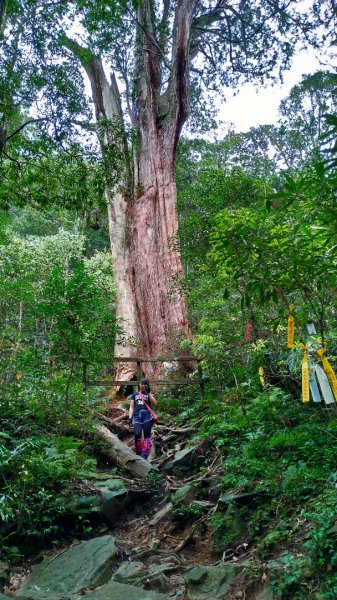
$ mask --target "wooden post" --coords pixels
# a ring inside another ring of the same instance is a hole
[[[137,378],[139,381],[141,380],[143,376],[142,369],[142,364],[141,360],[137,359]]]

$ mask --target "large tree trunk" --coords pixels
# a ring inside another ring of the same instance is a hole
[[[170,75],[165,91],[161,89],[163,62],[159,44],[156,40],[151,0],[143,0],[138,9],[138,55],[134,74],[136,97],[132,118],[139,135],[139,152],[137,156],[135,179],[137,192],[130,210],[131,222],[130,263],[132,286],[137,315],[138,337],[138,348],[144,356],[154,356],[177,352],[179,340],[189,335],[187,313],[182,284],[183,271],[178,241],[178,219],[176,207],[175,164],[177,142],[183,125],[187,117],[188,73],[188,61],[192,16],[196,0],[179,0],[175,16]]]
[[[116,290],[116,317],[118,324],[122,329],[123,333],[117,336],[114,351],[114,355],[120,357],[133,356],[137,347],[136,345],[139,338],[139,330],[134,293],[133,274],[131,257],[128,239],[128,232],[130,227],[127,203],[122,193],[119,192],[114,194],[109,190],[107,192],[109,225],[110,243],[114,266],[114,275]],[[118,363],[114,373],[117,380],[128,380],[132,378],[136,371],[135,364],[130,363]]]
[[[116,316],[125,333],[116,341],[115,356],[138,356],[151,357],[161,354],[176,354],[179,340],[189,335],[187,314],[182,284],[182,265],[177,236],[178,222],[176,207],[175,162],[177,144],[183,124],[187,118],[188,64],[192,16],[196,0],[178,0],[176,8],[169,75],[167,85],[162,90],[162,76],[165,58],[156,36],[152,0],[143,0],[138,6],[135,60],[133,78],[134,86],[130,118],[139,141],[133,152],[134,161],[132,177],[128,156],[127,144],[119,132],[124,126],[120,98],[115,77],[108,83],[101,61],[93,56],[88,62],[88,49],[80,48],[76,42],[66,39],[64,43],[81,61],[90,79],[98,124],[103,124],[99,132],[103,154],[125,156],[110,168],[107,160],[107,192],[110,236],[116,283]],[[130,379],[135,372],[135,364],[120,363],[116,374],[119,379]],[[146,370],[148,375],[160,371],[160,364]]]
[[[132,203],[128,203],[123,193],[115,189],[107,191],[110,237],[116,288],[116,318],[123,331],[122,335],[117,338],[114,355],[120,357],[131,356],[154,357],[160,355],[175,355],[179,348],[179,341],[189,335],[187,313],[182,283],[183,270],[177,235],[178,221],[176,206],[176,190],[174,169],[175,157],[175,149],[167,145],[161,135],[148,136],[148,131],[144,130],[142,138],[143,143],[138,159],[138,188],[142,192]],[[117,363],[114,376],[118,380],[130,380],[136,373],[136,363]],[[160,372],[162,365],[158,363],[148,363],[144,368],[144,374],[151,376]]]
[[[184,295],[182,289],[182,264],[178,247],[177,232],[176,189],[174,175],[174,157],[165,145],[165,141],[159,135],[146,140],[149,146],[145,150],[143,145],[140,157],[139,172],[142,189],[142,193],[136,200],[131,208],[132,222],[132,233],[130,253],[133,277],[134,292],[140,328],[140,341],[143,353],[148,356],[169,353],[177,350],[177,341],[188,334],[188,325]]]
[[[139,178],[141,193],[130,206],[128,211],[121,201],[118,212],[116,205],[117,200],[116,195],[110,203],[109,217],[112,253],[114,258],[117,299],[116,308],[117,317],[124,330],[124,339],[121,344],[116,345],[116,355],[123,356],[138,354],[147,357],[177,353],[178,342],[189,334],[187,314],[182,284],[183,269],[178,245],[177,234],[178,221],[176,207],[176,189],[174,175],[174,157],[172,149],[168,149],[160,135],[150,138],[144,134],[142,142],[147,144],[147,148],[142,147],[139,157]],[[130,378],[135,370],[135,365],[121,364],[118,370],[118,378]],[[160,364],[147,366],[147,374],[152,374],[160,369]]]

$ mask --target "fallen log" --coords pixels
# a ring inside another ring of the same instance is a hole
[[[101,451],[118,465],[128,470],[135,477],[141,479],[145,479],[151,470],[155,469],[155,467],[141,457],[137,455],[113,433],[108,428],[103,425],[96,425],[94,428],[94,432],[102,441],[103,439],[105,443]]]
[[[96,412],[96,417],[100,420],[106,422],[107,426],[114,430],[117,434],[127,434],[131,432],[130,426],[127,424],[122,423],[121,420],[117,422],[113,419],[104,415],[97,413]]]
[[[97,412],[95,416],[101,420],[102,420],[109,424],[112,428],[117,429],[117,427],[116,422],[112,419],[108,417],[105,415],[98,413]]]

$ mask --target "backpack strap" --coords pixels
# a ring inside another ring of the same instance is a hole
[[[143,395],[142,392],[139,391],[138,393],[140,398],[148,410],[151,410],[147,404]],[[149,403],[151,404],[151,400]]]
[[[139,395],[145,406],[151,414],[154,422],[156,423],[158,420],[158,418],[156,414],[153,409],[149,407],[145,401],[145,400],[141,392],[139,392]]]

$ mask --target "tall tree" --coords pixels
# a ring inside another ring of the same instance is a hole
[[[177,238],[175,163],[178,140],[189,113],[189,102],[199,110],[208,106],[203,90],[218,91],[227,85],[236,85],[244,79],[276,77],[278,71],[289,66],[296,42],[301,36],[315,43],[315,29],[322,23],[329,27],[335,15],[329,13],[329,3],[315,4],[302,15],[296,1],[287,2],[264,0],[229,2],[222,0],[164,0],[116,1],[113,6],[106,0],[77,0],[64,12],[65,3],[56,3],[52,31],[49,23],[43,24],[43,13],[36,11],[40,22],[37,50],[49,75],[45,84],[46,91],[53,86],[50,65],[71,65],[69,55],[75,56],[80,67],[85,70],[90,81],[98,132],[106,169],[106,194],[109,210],[111,247],[114,258],[117,293],[117,318],[123,322],[125,333],[124,345],[116,350],[128,354],[135,348],[147,355],[154,355],[188,334],[188,322],[184,297],[180,284],[182,267]],[[61,104],[71,91],[78,93],[78,82],[73,63],[68,76],[69,84],[62,92],[58,86],[58,98]],[[106,74],[107,66],[112,69],[111,79]],[[49,104],[55,103],[49,92]]]

